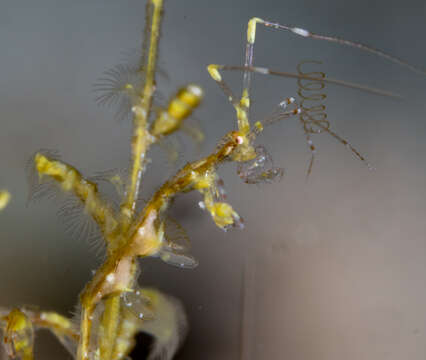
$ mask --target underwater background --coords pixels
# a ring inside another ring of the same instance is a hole
[[[340,143],[326,133],[313,136],[317,152],[311,176],[305,180],[310,156],[299,120],[289,119],[265,129],[257,141],[268,149],[276,165],[286,169],[282,182],[247,186],[236,174],[236,165],[226,165],[220,170],[230,202],[246,222],[246,229],[224,232],[216,228],[208,215],[198,208],[199,194],[193,193],[178,197],[171,212],[187,231],[192,243],[192,252],[201,264],[194,270],[179,270],[152,259],[142,261],[141,286],[154,286],[181,299],[187,309],[191,330],[178,359],[290,359],[294,360],[423,359],[426,354],[426,278],[426,121],[426,77],[352,48],[307,39],[258,27],[255,49],[255,65],[296,73],[296,65],[305,59],[324,62],[311,67],[334,78],[372,86],[401,94],[405,100],[396,100],[327,84],[325,106],[332,129],[356,147],[376,169],[370,170]],[[56,214],[61,202],[45,200],[26,206],[28,191],[25,172],[26,161],[39,148],[58,149],[64,159],[89,176],[102,170],[126,168],[129,157],[131,122],[115,122],[112,109],[97,107],[92,85],[109,67],[122,62],[124,52],[139,48],[144,21],[144,1],[103,1],[3,0],[0,7],[0,188],[8,188],[13,197],[9,207],[0,214],[0,305],[7,306],[32,304],[68,315],[74,308],[79,293],[101,259],[84,241],[72,238]],[[211,152],[221,137],[236,125],[234,110],[205,69],[209,63],[240,65],[243,61],[247,20],[254,16],[364,43],[401,57],[416,65],[426,67],[424,39],[426,4],[420,0],[396,1],[225,1],[167,0],[158,63],[168,76],[158,75],[159,103],[165,103],[178,87],[193,81],[206,89],[203,104],[195,113],[207,137],[200,153],[186,135],[180,136],[179,166]],[[262,120],[284,98],[297,95],[296,80],[255,75],[253,83],[252,120]],[[142,187],[146,197],[179,168],[169,164],[165,151],[155,147]],[[35,345],[38,359],[64,359],[71,358],[49,334],[41,332]],[[242,74],[226,73],[225,78],[236,92],[240,91]],[[110,188],[103,189],[112,197]]]

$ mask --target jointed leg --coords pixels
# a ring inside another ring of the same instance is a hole
[[[354,155],[356,157],[364,163],[370,170],[374,170],[374,167],[367,161],[365,157],[361,155],[361,154],[353,145],[336,133],[328,128],[321,124],[317,125],[322,128],[322,130],[326,132],[336,139],[338,141],[349,149]]]

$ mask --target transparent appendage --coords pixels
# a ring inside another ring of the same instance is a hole
[[[129,311],[136,317],[141,320],[152,320],[155,316],[150,299],[142,294],[141,290],[134,290],[136,291],[126,292],[121,295],[121,297],[124,307]]]
[[[191,255],[182,250],[175,250],[169,247],[165,247],[159,254],[160,259],[166,263],[180,268],[189,269],[193,269],[198,266],[198,261]]]
[[[244,182],[248,184],[258,184],[263,182],[270,183],[274,181],[279,181],[282,177],[285,171],[281,168],[273,166],[272,160],[269,154],[263,146],[257,146],[255,149],[257,155],[255,159],[239,164],[237,169],[237,173]]]

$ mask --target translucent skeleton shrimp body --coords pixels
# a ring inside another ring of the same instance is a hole
[[[133,131],[131,145],[131,164],[119,207],[101,196],[97,182],[86,177],[74,167],[48,152],[38,151],[31,160],[31,167],[37,184],[42,184],[40,194],[44,193],[44,186],[56,185],[63,192],[75,198],[82,206],[83,211],[97,224],[105,245],[106,258],[81,293],[77,319],[77,323],[56,313],[30,310],[24,307],[0,310],[0,322],[8,355],[12,358],[33,359],[33,332],[40,328],[48,328],[77,360],[125,360],[135,345],[134,335],[140,331],[148,332],[156,339],[150,358],[172,359],[184,339],[188,327],[185,313],[179,301],[155,289],[139,287],[139,258],[157,257],[166,263],[183,268],[193,268],[198,264],[191,254],[184,230],[177,224],[171,232],[167,212],[169,205],[178,194],[196,191],[201,195],[200,207],[209,213],[216,226],[224,230],[243,227],[243,219],[228,201],[223,181],[217,172],[221,164],[233,162],[237,163],[237,173],[244,183],[253,184],[278,180],[283,176],[283,169],[275,167],[266,147],[255,143],[265,127],[284,119],[298,118],[308,112],[294,93],[280,101],[273,113],[262,121],[252,123],[250,119],[251,95],[251,80],[253,73],[283,77],[355,88],[377,94],[393,96],[391,93],[326,77],[319,78],[301,73],[290,73],[254,66],[254,48],[257,25],[289,32],[302,37],[334,42],[368,51],[416,71],[424,72],[400,60],[361,44],[316,34],[304,29],[282,25],[257,18],[248,21],[247,39],[244,66],[235,66],[211,64],[207,69],[236,111],[236,129],[225,134],[210,155],[185,165],[173,176],[158,188],[140,212],[136,206],[147,163],[147,153],[152,146],[183,128],[186,120],[199,105],[203,97],[202,87],[191,83],[181,88],[170,99],[166,107],[156,108],[153,104],[156,86],[158,48],[163,10],[163,0],[147,0],[146,20],[142,53],[136,66],[117,67],[99,90],[107,93],[99,101],[110,102],[118,93],[118,103],[127,105],[133,121]],[[243,72],[243,88],[241,96],[237,97],[223,79],[222,70]],[[325,131],[355,152],[344,139],[327,128]],[[6,193],[1,193],[0,206],[4,207],[8,200]],[[121,77],[120,69],[127,73]]]

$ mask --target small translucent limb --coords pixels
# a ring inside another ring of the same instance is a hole
[[[168,135],[180,129],[183,125],[184,120],[190,116],[196,107],[200,105],[203,96],[203,92],[202,88],[195,84],[189,84],[177,90],[178,91],[169,101],[167,109],[159,109],[157,117],[152,124],[150,130],[151,135],[157,138]]]
[[[140,320],[148,321],[154,319],[155,315],[150,298],[144,295],[140,288],[135,288],[134,290],[125,292],[121,294],[122,303],[124,308],[131,313]]]
[[[186,251],[172,249],[166,246],[165,246],[160,249],[158,256],[161,260],[167,264],[184,269],[193,269],[197,267],[199,263],[197,259],[196,259],[190,254]]]
[[[30,360],[34,359],[33,351],[34,341],[34,329],[31,321],[25,313],[19,309],[12,309],[9,314],[2,319],[6,324],[4,331],[4,337],[3,341],[6,347],[6,351],[10,359]]]
[[[157,231],[157,245],[153,247],[148,256],[158,257],[167,264],[186,269],[192,269],[198,266],[198,261],[193,256],[189,254],[190,244],[188,237],[184,229],[176,222],[167,217],[166,220],[162,222]]]
[[[139,256],[147,256],[158,257],[167,264],[179,267],[181,268],[192,269],[198,266],[198,261],[193,256],[189,254],[190,247],[189,240],[183,228],[175,222],[172,222],[169,218],[165,221],[161,222],[159,226],[154,228],[148,232],[147,229],[143,229],[142,234],[144,237],[144,244],[139,250]]]
[[[11,197],[10,193],[6,190],[0,190],[0,210],[3,210],[8,204],[11,198]]]
[[[251,136],[254,140],[256,136],[260,134],[266,127],[274,124],[277,122],[291,118],[297,115],[301,114],[301,109],[296,101],[294,97],[290,97],[281,101],[276,107],[273,112],[261,121],[255,122],[253,128],[251,132]]]
[[[373,170],[375,169],[367,160],[353,145],[336,133],[322,124],[320,122],[318,125],[323,131],[328,133],[329,134],[346,147],[352,152],[354,156],[360,160],[366,165],[369,170]]]
[[[158,257],[167,264],[179,267],[181,268],[192,269],[198,266],[198,261],[193,256],[189,254],[190,246],[186,233],[181,226],[167,218],[154,230],[153,235],[145,236],[145,243],[142,251],[144,252],[139,255]],[[145,231],[143,234],[147,235]]]
[[[159,256],[161,260],[170,265],[185,269],[193,269],[198,266],[198,262],[192,255],[188,254],[186,250],[179,250],[173,249],[167,246],[163,246],[160,251],[158,256]]]
[[[248,184],[257,184],[263,182],[270,183],[281,179],[284,173],[283,169],[273,166],[272,159],[269,154],[263,146],[257,146],[255,149],[257,154],[256,158],[250,161],[238,164],[237,173],[244,182]]]
[[[312,171],[313,165],[315,159],[316,149],[313,143],[309,134],[305,132],[305,135],[306,141],[309,147],[310,153],[311,151],[311,156],[310,160],[308,164],[308,167],[306,175],[307,179],[309,177]]]
[[[171,249],[176,250],[181,250],[185,251],[191,249],[191,244],[187,233],[185,229],[175,220],[168,216],[167,216],[164,222],[164,237],[167,244]]]
[[[330,123],[322,118],[320,119],[316,119],[308,112],[302,112],[300,118],[304,129],[307,142],[310,148],[311,154],[311,159],[309,164],[307,176],[311,173],[315,152],[316,154],[316,149],[311,139],[310,134],[318,134],[323,132],[327,133],[333,137],[338,141],[349,149],[353,153],[355,157],[362,161],[368,168],[368,169],[373,170],[374,168],[366,159],[353,145],[336,133],[330,129]],[[316,130],[311,126],[316,125]]]
[[[117,228],[117,222],[111,208],[100,198],[96,184],[86,179],[73,167],[61,161],[50,158],[41,152],[37,152],[32,159],[34,169],[38,174],[39,182],[42,182],[44,178],[52,179],[58,183],[64,192],[72,192],[82,203],[86,212],[91,215],[93,219],[107,238]]]
[[[121,212],[124,217],[132,220],[136,206],[136,200],[138,196],[140,182],[144,166],[145,154],[150,145],[152,140],[147,128],[148,121],[151,111],[153,97],[155,90],[155,78],[159,39],[162,16],[163,0],[150,0],[150,4],[146,5],[149,12],[152,6],[152,20],[150,15],[146,15],[151,23],[146,25],[146,35],[150,35],[149,49],[146,61],[146,65],[142,63],[142,66],[145,70],[145,78],[142,90],[138,95],[132,110],[134,114],[134,129],[132,143],[132,162],[128,184],[126,191],[126,196],[121,206]]]

